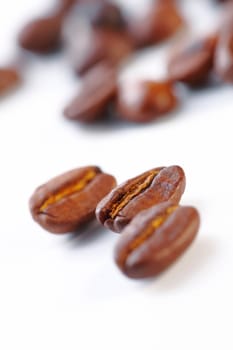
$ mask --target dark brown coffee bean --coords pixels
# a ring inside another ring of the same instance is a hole
[[[176,204],[179,202],[185,188],[185,175],[183,169],[178,166],[171,166],[152,169],[134,178],[129,180],[113,189],[98,205],[96,209],[96,216],[99,222],[103,224],[106,227],[116,232],[121,232],[126,225],[141,211],[149,208],[156,204],[169,200]]]
[[[22,30],[19,35],[19,45],[23,48],[30,51],[37,53],[42,53],[40,54],[48,53],[55,50],[59,47],[60,43],[61,36],[61,29],[62,21],[63,17],[59,15],[55,16],[51,16],[37,19],[32,21],[25,26]]]
[[[178,104],[178,99],[175,93],[173,85],[170,81],[157,82],[153,81],[129,82],[125,81],[120,85],[118,89],[117,102],[117,106],[116,106],[119,117],[127,121],[140,123],[149,122],[170,112],[177,108]]]
[[[19,72],[14,68],[12,67],[8,67],[10,68],[0,68],[0,95],[5,95],[3,94],[7,93],[13,89],[20,83],[21,79]]]
[[[179,30],[183,27],[185,23],[183,18],[175,1],[173,0],[159,0],[153,2],[147,14],[141,18],[137,19],[132,19],[129,23],[129,31],[136,47],[142,47],[150,45],[156,44],[171,37]]]
[[[103,173],[98,167],[92,166],[87,166],[73,170],[54,178],[45,184],[36,189],[30,200],[30,207],[31,213],[34,219],[38,223],[45,229],[53,233],[65,233],[74,231],[81,225],[88,222],[94,218],[95,213],[95,209],[98,203],[116,184],[115,178],[113,176]]]
[[[91,0],[83,2],[79,5],[77,10],[82,16],[87,18],[87,19],[94,28],[102,28],[116,30],[121,30],[125,28],[125,22],[123,14],[119,6],[113,3],[106,0]]]
[[[20,46],[25,49],[37,53],[44,54],[49,53],[59,48],[61,44],[62,26],[67,13],[78,0],[59,0],[56,5],[51,12],[51,14],[31,21],[22,29],[19,35],[18,41]]]
[[[122,272],[127,276],[131,278],[142,278],[156,276],[170,266],[185,251],[195,238],[199,228],[200,222],[199,214],[195,208],[186,206],[175,206],[171,203],[167,202],[155,206],[138,214],[124,230],[115,248],[115,259],[116,263]]]
[[[123,15],[120,9],[116,4],[111,3],[104,1],[106,2],[102,2],[90,19],[91,19],[91,23],[94,27],[111,28],[109,29],[121,30],[125,27],[125,23]]]
[[[89,69],[96,64],[104,61],[115,65],[119,65],[122,61],[124,59],[132,53],[133,47],[131,42],[128,36],[124,32],[101,29],[95,29],[87,33],[87,37],[84,36],[80,37],[80,42],[78,38],[77,40],[75,50],[75,71],[79,74],[83,74]],[[83,44],[85,39],[85,46]]]
[[[117,76],[116,71],[113,67],[108,64],[101,63],[97,65],[86,74],[83,80],[83,84],[81,90],[78,94],[69,104],[64,110],[64,114],[68,119],[77,120],[84,122],[91,122],[103,117],[110,103],[114,97],[116,93],[117,85]]]
[[[213,67],[213,63],[215,50],[217,41],[217,35],[212,35],[205,38],[195,40],[191,42],[190,41],[178,48],[175,51],[171,56],[168,63],[168,71],[170,79],[174,81],[179,81],[191,85],[198,85],[206,82]]]

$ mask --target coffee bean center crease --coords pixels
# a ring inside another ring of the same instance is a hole
[[[155,177],[159,172],[160,171],[152,171],[149,175],[143,176],[137,184],[133,184],[132,186],[127,193],[122,195],[113,206],[111,211],[110,211],[109,215],[113,220],[118,214],[130,201],[132,199],[147,189],[151,184]]]
[[[39,211],[42,212],[47,209],[50,205],[57,203],[64,198],[77,192],[81,191],[84,187],[88,185],[89,182],[96,176],[96,172],[94,171],[89,171],[83,178],[74,184],[70,185],[69,186],[62,189],[58,192],[49,197],[43,204],[40,208]]]

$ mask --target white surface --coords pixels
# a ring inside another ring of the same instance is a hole
[[[62,116],[62,109],[74,91],[76,82],[62,58],[35,59],[25,78],[25,85],[15,93],[0,102],[0,157],[1,161],[0,240],[0,315],[1,325],[0,348],[4,350],[28,349],[85,350],[145,349],[162,350],[233,349],[232,333],[233,292],[232,281],[233,260],[232,185],[233,171],[231,163],[232,137],[233,87],[226,86],[189,94],[178,112],[169,118],[146,125],[120,127],[116,126],[84,127],[67,122]],[[181,203],[197,206],[201,213],[202,223],[198,238],[184,256],[173,266],[158,278],[147,281],[133,281],[126,278],[117,270],[112,259],[112,251],[118,236],[105,229],[97,235],[89,233],[78,238],[52,235],[40,228],[31,218],[28,208],[28,198],[37,186],[54,176],[72,168],[89,164],[98,164],[106,171],[116,175],[119,182],[155,166],[177,164],[183,166],[187,176],[187,187]],[[21,24],[34,13],[43,9],[44,0],[35,5],[31,0],[21,0],[20,4],[14,0],[9,0],[1,5],[0,21],[1,25],[0,38],[1,63],[12,54],[14,46],[13,38]],[[211,12],[201,9],[208,9],[208,1],[187,0],[185,7],[189,16],[208,28]],[[163,61],[154,61],[157,52],[153,50],[142,56],[138,64],[145,75],[154,75],[156,67],[162,69]]]

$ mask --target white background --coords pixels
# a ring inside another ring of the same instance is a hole
[[[74,350],[157,349],[162,350],[233,349],[232,331],[233,295],[232,278],[233,264],[232,181],[233,177],[232,160],[232,144],[233,90],[231,86],[222,86],[187,94],[180,109],[171,116],[147,125],[104,124],[86,127],[66,121],[62,115],[62,109],[73,94],[78,83],[64,57],[57,56],[48,58],[31,58],[31,65],[25,73],[24,84],[17,92],[0,101],[0,178],[1,182],[0,213],[0,348],[4,350],[24,349]],[[158,278],[142,281],[129,280],[122,275],[113,263],[112,252],[118,236],[107,230],[91,231],[78,237],[70,235],[56,236],[45,231],[32,220],[28,208],[28,199],[36,187],[54,176],[72,168],[95,163],[117,177],[119,183],[148,169],[163,165],[180,164],[187,174],[187,187],[181,203],[195,206],[200,210],[202,223],[198,238],[181,259]],[[27,19],[42,12],[48,6],[47,1],[8,0],[1,3],[0,22],[0,64],[4,64],[14,55],[16,34]],[[196,31],[207,31],[216,26],[216,14],[210,0],[185,0],[184,10],[188,18],[192,19]],[[129,74],[136,76],[154,77],[164,69],[164,49],[158,50],[147,50],[132,66]],[[143,1],[131,1],[137,10]]]

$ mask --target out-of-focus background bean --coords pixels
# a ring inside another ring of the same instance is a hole
[[[65,120],[61,111],[80,84],[74,75],[65,53],[47,57],[29,56],[30,64],[24,75],[22,86],[12,94],[0,99],[0,171],[1,189],[0,212],[0,313],[1,327],[0,346],[2,350],[25,349],[76,349],[84,350],[101,349],[158,349],[163,350],[232,349],[233,343],[231,333],[232,296],[233,242],[232,205],[231,201],[233,172],[231,156],[232,138],[233,87],[227,84],[194,91],[186,91],[180,109],[170,116],[144,125],[117,123],[103,123],[85,126]],[[132,281],[122,276],[113,263],[113,248],[118,236],[105,229],[96,233],[90,232],[79,237],[51,235],[32,221],[28,208],[28,199],[36,187],[54,176],[72,168],[95,163],[116,176],[119,183],[155,166],[178,164],[184,168],[187,176],[187,187],[181,203],[197,206],[201,212],[202,224],[198,238],[181,259],[158,278],[145,281]],[[50,5],[48,1],[9,0],[1,3],[0,20],[0,65],[7,63],[17,54],[16,36],[21,27],[30,19],[46,12]],[[169,43],[141,51],[125,66],[124,74],[134,77],[155,78],[163,74]],[[187,20],[192,26],[190,30],[199,34],[208,32],[217,27],[220,10],[211,0],[183,0],[182,10]],[[139,12],[145,8],[146,0],[121,1],[122,5]]]

